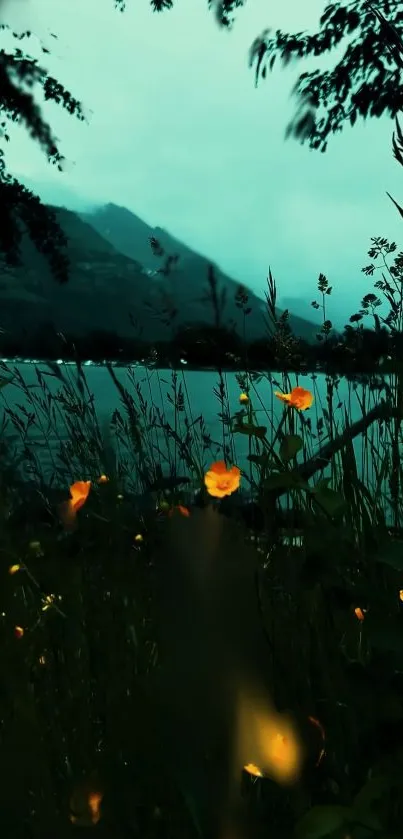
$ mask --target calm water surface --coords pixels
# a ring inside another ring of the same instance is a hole
[[[178,374],[178,381],[184,389],[186,411],[189,419],[195,419],[202,413],[208,433],[218,444],[222,439],[222,430],[219,418],[221,407],[219,400],[214,394],[220,384],[217,372],[188,371],[184,368]],[[145,400],[162,410],[167,421],[174,425],[174,408],[168,397],[172,394],[172,370],[151,370],[140,366],[130,368],[135,383],[139,385]],[[120,397],[107,369],[101,366],[89,365],[84,368],[89,389],[93,395],[97,416],[102,426],[109,422],[115,409],[121,409]],[[268,427],[268,439],[272,422],[275,429],[283,413],[283,405],[273,394],[275,389],[283,390],[283,384],[280,374],[271,374],[271,383],[266,376],[254,385],[251,394],[254,406],[257,410],[257,422]],[[332,412],[339,428],[343,428],[345,407],[352,422],[362,417],[360,402],[364,397],[361,385],[355,390],[347,380],[340,379],[333,403]],[[303,415],[312,419],[312,430],[316,432],[316,423],[322,415],[322,409],[327,407],[325,377],[321,374],[309,374],[297,376],[290,374],[291,387],[299,384],[311,390],[315,397],[314,406]],[[59,444],[57,438],[66,439],[68,435],[62,422],[57,429],[57,434],[51,428],[46,445],[43,431],[35,424],[30,428],[28,439],[39,455],[46,475],[52,471],[52,454]],[[19,414],[22,409],[33,410],[19,387],[11,384],[0,390],[0,409],[2,413],[7,406]],[[16,366],[32,393],[40,393],[36,372],[35,364],[25,362],[14,365],[11,361],[8,365],[12,370]],[[240,389],[234,373],[227,373],[225,377],[231,415],[240,409],[239,400]],[[239,434],[234,436],[236,441],[236,461],[241,468],[247,468],[248,436]],[[138,400],[126,368],[114,367],[118,379]],[[358,439],[354,445],[359,470],[364,468],[362,440]],[[62,384],[55,377],[46,376],[50,391],[56,393]],[[75,381],[77,375],[74,365],[61,366],[62,371]],[[366,410],[376,405],[377,394],[366,395]],[[317,451],[320,442],[312,439],[310,455]],[[15,445],[20,446],[18,435],[9,424],[10,433],[15,437]],[[37,368],[44,372],[50,372],[45,363],[37,363]],[[164,440],[160,435],[158,444],[164,450]],[[295,429],[298,434],[298,421]],[[209,456],[206,452],[207,466]],[[41,426],[45,427],[42,417]]]

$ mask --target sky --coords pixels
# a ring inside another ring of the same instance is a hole
[[[285,140],[285,129],[298,104],[290,94],[299,73],[319,67],[331,67],[346,47],[326,58],[301,62],[285,69],[280,66],[255,88],[253,70],[248,67],[248,50],[255,37],[268,27],[290,32],[317,31],[326,0],[282,0],[281,4],[263,0],[250,0],[238,11],[233,31],[220,30],[205,0],[175,0],[173,10],[153,14],[147,0],[128,0],[125,14],[116,11],[112,0],[3,0],[0,17],[17,30],[30,28],[37,38],[25,46],[83,104],[88,121],[82,124],[53,103],[44,103],[43,114],[49,121],[66,161],[65,171],[59,174],[21,126],[12,125],[6,158],[10,171],[38,191],[43,200],[80,210],[110,202],[124,206],[153,226],[161,226],[263,297],[269,265],[278,286],[278,302],[304,316],[315,315],[309,303],[315,299],[319,272],[326,274],[333,289],[327,316],[339,327],[359,308],[362,296],[372,290],[372,281],[360,271],[369,261],[370,237],[385,236],[403,250],[403,222],[385,192],[403,203],[403,170],[393,159],[391,144],[394,122],[387,117],[361,122],[330,139],[326,154],[311,150],[292,138]],[[38,38],[52,53],[41,55]]]

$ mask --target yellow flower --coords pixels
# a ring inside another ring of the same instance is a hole
[[[287,403],[298,410],[305,410],[312,405],[314,398],[311,392],[301,387],[294,387],[291,393],[285,394],[275,391],[274,394],[280,400]]]
[[[208,492],[211,496],[219,498],[230,495],[239,488],[241,475],[240,470],[237,466],[233,466],[228,470],[224,461],[219,461],[212,464],[210,468],[205,475],[204,481]]]
[[[239,402],[242,404],[247,404],[249,401],[249,396],[245,393],[241,393],[239,397]]]
[[[250,774],[256,777],[263,777],[263,773],[262,772],[255,764],[251,763],[248,764],[244,766],[244,770]]]
[[[242,689],[238,696],[235,735],[235,749],[236,759],[248,773],[256,777],[270,777],[277,782],[285,784],[293,782],[299,773],[303,757],[302,748],[294,726],[288,715],[280,714],[270,706],[268,699],[260,696],[256,690],[251,691],[249,687]]]
[[[21,565],[17,564],[13,564],[15,565],[11,565],[8,570],[9,570],[10,575],[12,575],[19,571],[21,567]]]

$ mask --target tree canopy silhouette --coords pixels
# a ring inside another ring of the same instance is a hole
[[[57,103],[81,120],[85,119],[80,102],[76,99],[33,58],[26,54],[19,46],[11,52],[0,50],[0,138],[7,143],[10,139],[8,132],[10,122],[24,125],[31,137],[40,145],[50,162],[62,171],[64,159],[58,150],[56,140],[49,125],[44,119],[31,91],[37,85],[42,89],[45,99]],[[51,210],[41,203],[39,198],[7,172],[4,148],[0,148],[0,204],[2,208],[2,222],[0,226],[0,251],[9,265],[19,264],[21,239],[25,229],[39,251],[47,257],[54,276],[60,283],[68,280],[68,261],[65,249],[67,241]],[[12,32],[13,37],[19,41],[33,37],[30,31],[20,33]],[[7,24],[0,24],[0,30],[11,30]],[[48,49],[41,45],[42,53],[49,53]]]
[[[310,148],[325,152],[330,135],[340,132],[346,123],[355,124],[357,118],[378,117],[388,113],[393,119],[403,107],[402,62],[399,45],[399,28],[403,20],[401,0],[380,0],[375,8],[365,0],[354,0],[344,6],[339,3],[327,5],[320,19],[320,31],[312,35],[304,33],[285,34],[278,29],[272,38],[268,29],[254,41],[250,53],[250,64],[255,67],[256,84],[267,76],[279,59],[286,65],[293,59],[322,56],[340,46],[342,41],[353,35],[346,48],[343,56],[333,69],[322,72],[317,70],[301,73],[293,90],[299,100],[297,112],[287,127],[286,136],[293,136],[303,142],[308,139]]]
[[[341,46],[343,41],[348,41],[343,56],[330,71],[317,70],[301,73],[293,90],[299,100],[296,114],[286,129],[286,137],[293,136],[302,143],[308,140],[310,148],[325,152],[330,135],[340,132],[346,123],[355,124],[357,118],[378,117],[388,113],[393,119],[403,106],[401,31],[403,20],[402,4],[400,0],[354,0],[344,4],[337,2],[326,6],[319,22],[319,31],[310,35],[304,31],[291,34],[268,28],[256,38],[250,49],[249,64],[255,70],[255,85],[265,79],[280,60],[285,67],[293,60],[323,56]],[[236,20],[236,10],[246,4],[247,0],[207,0],[209,6],[215,13],[218,24],[229,29]],[[152,7],[159,12],[173,7],[173,0],[153,0]],[[128,0],[115,0],[116,6],[123,10]]]
[[[319,30],[312,35],[303,31],[292,34],[268,28],[252,43],[249,55],[249,65],[255,70],[255,85],[265,79],[280,60],[285,67],[293,60],[323,56],[341,46],[343,41],[348,41],[343,57],[328,71],[315,70],[301,73],[293,90],[299,100],[296,114],[286,129],[286,137],[293,136],[301,142],[309,141],[310,148],[325,152],[330,135],[340,132],[346,123],[354,125],[357,118],[378,117],[388,113],[393,119],[403,106],[401,31],[403,20],[402,0],[354,0],[343,4],[338,2],[327,5],[319,21]],[[213,10],[220,27],[231,28],[236,21],[236,11],[247,4],[247,0],[207,0],[208,7]],[[155,12],[173,8],[174,0],[151,0],[151,6]],[[129,0],[115,0],[115,6],[123,12]],[[270,14],[270,5],[268,1],[268,17]]]

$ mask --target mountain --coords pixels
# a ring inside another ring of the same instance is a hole
[[[80,214],[81,218],[93,226],[96,231],[119,251],[128,257],[138,260],[148,272],[156,272],[164,261],[155,257],[150,246],[150,238],[155,237],[169,256],[177,255],[179,259],[176,269],[172,271],[165,285],[176,301],[184,320],[188,321],[188,310],[195,300],[203,295],[206,285],[208,266],[213,262],[196,252],[161,227],[151,227],[128,209],[110,203],[92,211]],[[265,303],[248,289],[249,300],[248,305],[253,309],[247,320],[247,333],[250,338],[261,337],[265,330],[263,318]],[[240,284],[229,277],[214,264],[215,271],[219,286],[227,288],[227,315],[236,321],[238,327],[242,327],[242,316],[233,304],[233,299]],[[293,332],[309,341],[314,340],[318,328],[310,319],[298,316],[291,309],[290,324]],[[201,317],[206,317],[206,306],[199,311]],[[195,320],[200,315],[195,311]],[[278,309],[276,314],[280,315],[282,310]]]
[[[160,335],[154,327],[154,319],[142,301],[150,296],[150,282],[141,265],[118,251],[75,213],[65,209],[53,207],[58,221],[68,239],[68,254],[70,262],[69,283],[60,286],[52,276],[47,261],[36,249],[27,236],[23,237],[21,249],[22,263],[16,267],[1,263],[0,284],[0,327],[13,334],[25,332],[30,334],[52,324],[58,331],[82,335],[95,330],[111,330],[123,335],[133,335],[129,312],[140,319],[145,333]]]
[[[59,285],[52,276],[47,262],[25,234],[21,243],[22,264],[14,268],[0,262],[0,327],[12,336],[37,334],[51,327],[59,332],[83,336],[98,330],[108,330],[122,337],[139,337],[146,341],[169,340],[173,334],[160,310],[171,297],[177,310],[176,326],[192,323],[213,323],[213,308],[201,300],[207,287],[207,274],[209,261],[159,228],[151,228],[128,210],[110,204],[91,213],[79,214],[61,207],[52,207],[67,238],[70,263],[70,278],[67,284]],[[240,333],[244,317],[233,301],[239,285],[217,269],[219,287],[226,287],[228,300],[222,321],[228,325],[232,319]],[[264,303],[250,291],[248,304],[253,309],[247,320],[247,337],[251,340],[264,335]],[[171,275],[166,276],[156,271],[163,261],[153,256],[149,242],[150,236],[155,236],[168,251],[179,255],[180,259]],[[297,333],[309,339],[316,331],[315,325],[293,316],[290,323]]]

